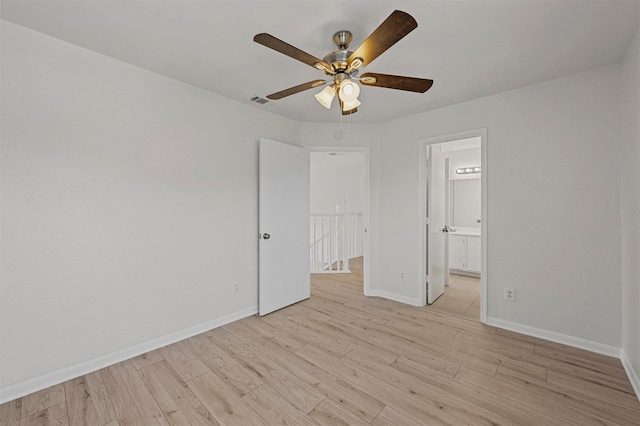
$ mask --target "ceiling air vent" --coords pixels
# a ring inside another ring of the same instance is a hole
[[[251,101],[260,104],[265,104],[269,102],[269,100],[262,98],[258,96],[254,96],[248,99]]]

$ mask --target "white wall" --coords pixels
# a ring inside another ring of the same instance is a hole
[[[2,21],[2,178],[1,341],[0,399],[16,397],[15,392],[47,384],[58,372],[77,373],[73,366],[91,367],[91,361],[136,347],[152,339],[255,310],[257,303],[257,141],[260,136],[295,144],[299,136],[299,124],[285,119]],[[241,293],[232,294],[231,282],[240,281]]]
[[[362,181],[364,173],[364,154],[357,152],[345,152],[338,155],[330,155],[326,152],[311,152],[311,214],[320,214],[336,213],[336,206],[343,207],[346,198],[348,212],[357,212],[362,210],[363,194]]]
[[[504,324],[515,324],[546,332],[569,336],[611,349],[621,346],[620,219],[619,161],[617,87],[621,67],[611,66],[386,123],[382,128],[380,194],[380,275],[378,283],[382,291],[395,294],[400,298],[419,302],[420,278],[418,215],[418,141],[425,138],[481,128],[488,128],[488,170],[483,172],[488,180],[488,301],[488,316],[500,320]],[[503,287],[515,287],[517,296],[515,304],[502,300]],[[408,272],[405,280],[397,279],[400,268]],[[398,202],[400,195],[407,201],[403,204]]]
[[[640,257],[640,169],[640,32],[638,32],[629,48],[622,66],[622,76],[620,81],[621,99],[621,115],[622,119],[621,134],[622,147],[621,154],[621,172],[620,176],[621,188],[622,266],[622,338],[623,358],[635,386],[636,394],[640,396],[640,265],[638,261]]]

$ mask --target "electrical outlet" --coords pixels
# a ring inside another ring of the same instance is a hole
[[[401,271],[400,274],[400,279],[403,280],[405,279],[405,275],[404,271]]]
[[[504,299],[508,301],[513,302],[515,301],[515,289],[513,288],[504,288]]]
[[[233,291],[234,293],[238,293],[240,290],[240,283],[238,282],[234,282],[233,285]]]

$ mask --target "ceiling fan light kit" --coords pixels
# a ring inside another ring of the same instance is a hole
[[[339,91],[339,97],[344,103],[356,100],[359,95],[360,91],[359,86],[349,79],[345,79],[340,82]]]
[[[314,96],[324,108],[330,109],[333,98],[338,95],[343,116],[355,113],[361,104],[358,98],[361,89],[355,82],[360,68],[370,63],[417,27],[417,21],[408,13],[396,10],[354,51],[348,51],[352,38],[351,32],[344,30],[334,33],[333,40],[339,50],[327,54],[322,60],[266,33],[257,34],[254,38],[256,42],[293,58],[324,72],[332,78],[332,83]],[[383,74],[365,73],[359,80],[364,86],[380,87],[422,93],[426,92],[433,84],[432,80]],[[268,95],[268,99],[277,100],[325,84],[326,80],[314,80]]]
[[[343,102],[342,106],[342,110],[343,112],[347,112],[356,109],[359,105],[360,107],[361,103],[358,99],[355,99],[351,101],[347,101]]]
[[[321,105],[328,109],[330,109],[332,101],[335,96],[336,92],[334,85],[332,85],[325,88],[320,92],[315,95],[315,97]]]

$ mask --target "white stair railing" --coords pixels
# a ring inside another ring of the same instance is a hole
[[[349,259],[355,257],[362,256],[363,238],[362,216],[360,212],[352,213],[312,214],[310,225],[311,238],[310,255],[311,273],[349,273]]]

